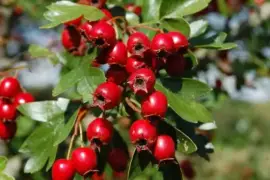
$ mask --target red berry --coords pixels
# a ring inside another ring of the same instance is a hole
[[[186,62],[183,55],[176,54],[169,56],[167,59],[167,61],[165,67],[167,74],[171,76],[182,76],[185,70]]]
[[[7,77],[3,79],[2,80],[0,84],[0,96],[7,97],[13,97],[17,95],[21,90],[20,84],[18,80],[16,78],[12,77]]]
[[[156,34],[152,41],[151,46],[152,51],[158,56],[156,57],[162,58],[166,57],[170,54],[174,52],[174,45],[173,40],[168,34],[162,33]]]
[[[119,148],[115,148],[111,150],[108,156],[108,162],[113,170],[117,172],[120,172],[125,171],[126,167],[127,168],[129,157],[127,153],[123,149]]]
[[[97,157],[95,151],[89,148],[78,148],[73,151],[71,159],[74,167],[77,173],[78,173],[83,176],[92,171],[96,169],[97,165]]]
[[[126,65],[127,59],[127,52],[126,45],[122,42],[118,42],[110,49],[109,50],[109,51],[107,55],[108,60],[107,61],[108,64],[115,64],[122,65],[122,66]]]
[[[158,135],[156,142],[153,153],[154,157],[159,161],[166,160],[174,158],[175,154],[175,143],[171,137],[167,135],[160,135],[159,137]]]
[[[83,23],[79,26],[79,30],[84,37],[88,40],[90,40],[90,33],[93,27],[93,23],[88,21],[87,21]]]
[[[81,16],[75,19],[64,23],[66,26],[75,26],[76,27],[80,25],[83,18],[83,16]]]
[[[146,65],[144,61],[142,60],[144,59],[142,59],[137,56],[131,56],[133,57],[129,57],[127,60],[126,67],[126,71],[130,74],[134,72],[139,69],[146,67]]]
[[[73,178],[75,174],[75,169],[71,160],[62,159],[58,159],[58,160],[54,162],[52,169],[52,180],[73,180]]]
[[[215,85],[215,89],[216,88],[220,90],[222,87],[222,81],[220,79],[216,79]]]
[[[101,8],[105,6],[103,5],[105,5],[107,0],[89,0],[89,2],[91,6],[96,6],[94,7]]]
[[[179,32],[169,32],[168,34],[173,40],[174,45],[174,49],[177,50],[186,49],[188,47],[189,43],[187,38],[186,37],[186,36]]]
[[[67,28],[66,26],[62,33],[62,44],[66,50],[71,52],[75,50],[80,46],[81,42],[81,36],[79,32],[76,28],[72,26],[68,26]]]
[[[142,68],[140,69],[139,69],[130,75],[129,79],[128,77],[128,82],[129,86],[134,93],[140,95],[144,95],[149,93],[153,91],[155,83],[156,80],[155,75],[152,70],[146,68]]]
[[[110,13],[111,12],[106,9],[101,9],[102,13],[103,11],[104,17],[100,20],[103,21],[107,21],[113,18],[112,14]]]
[[[90,33],[90,36],[89,36],[94,45],[99,47],[102,48],[108,47],[114,45],[116,42],[116,34],[114,28],[109,24],[104,21],[100,21],[94,25]]]
[[[137,145],[138,147],[143,148],[148,148],[152,146],[155,142],[157,137],[157,131],[155,126],[151,124],[152,123],[148,120],[138,120],[134,122],[130,128],[129,132],[130,138],[132,143]]]
[[[180,166],[183,173],[185,177],[187,177],[189,179],[193,179],[195,176],[195,172],[190,161],[186,159],[186,160],[181,161]]]
[[[105,144],[109,144],[112,138],[113,134],[113,126],[111,122],[106,119],[101,118],[97,118],[91,122],[88,126],[87,131],[87,136],[89,141],[93,143],[97,142],[100,143]]]
[[[147,97],[146,96],[142,102],[141,108],[142,114],[145,117],[153,116],[157,116],[163,118],[165,117],[167,111],[168,105],[167,97],[161,92],[159,91],[155,91]]]
[[[114,83],[110,82],[107,82],[100,84],[97,88],[94,93],[93,102],[93,106],[96,106],[103,110],[106,110],[111,109],[115,107],[120,104],[122,94],[122,90]]]
[[[3,119],[9,121],[14,121],[16,117],[16,109],[15,105],[12,104],[8,102],[1,102],[0,105],[0,119]]]
[[[132,3],[125,5],[125,9],[128,11],[132,12],[138,15],[139,17],[141,15],[142,9],[140,6],[137,6]]]
[[[33,102],[34,102],[35,99],[34,98],[30,93],[26,93],[22,92],[18,94],[15,96],[15,97],[13,102],[15,106],[16,107],[22,104]]]
[[[106,73],[106,77],[108,82],[114,82],[114,83],[119,85],[123,83],[127,80],[128,76],[125,68],[117,65],[111,65],[107,72]]]
[[[5,140],[7,140],[13,138],[16,133],[17,127],[16,122],[4,122],[0,121],[0,139]]]
[[[131,54],[132,55],[137,55],[141,57],[143,57],[145,52],[149,50],[150,48],[151,43],[149,39],[144,33],[140,32],[135,32],[137,33],[133,33],[129,38],[127,42],[127,46],[128,50]]]

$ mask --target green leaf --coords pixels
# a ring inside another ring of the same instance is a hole
[[[165,18],[161,20],[161,24],[163,28],[167,29],[169,31],[178,31],[182,33],[186,36],[189,37],[190,33],[190,28],[188,22],[184,21],[186,20],[180,17],[176,18]]]
[[[137,178],[136,177],[140,175],[148,168],[152,167],[151,158],[151,154],[148,153],[150,152],[145,151],[141,151],[140,153],[135,149],[131,160],[130,163],[128,173],[128,180],[132,180]]]
[[[31,56],[31,57],[36,58],[46,57],[50,59],[53,64],[57,64],[59,62],[57,57],[55,53],[52,52],[48,49],[44,47],[42,47],[38,45],[31,45],[28,50]]]
[[[99,84],[100,84],[106,81],[106,79],[103,71],[97,68],[91,68],[85,72],[84,75],[78,83],[77,89],[78,93],[82,95],[83,99],[83,102],[87,102],[91,103],[92,101],[92,95],[95,90]]]
[[[143,21],[145,22],[154,21],[158,21],[159,19],[159,14],[162,1],[163,0],[143,0],[141,5],[142,7],[142,13]]]
[[[175,127],[174,127],[176,131],[177,141],[178,141],[177,146],[177,150],[181,152],[186,154],[190,154],[197,151],[197,147],[195,143],[185,134],[180,130]]]
[[[66,109],[69,102],[69,100],[68,99],[60,98],[56,101],[46,101],[29,103],[21,105],[18,109],[22,114],[32,119],[37,121],[46,122],[51,119],[63,113]]]
[[[171,0],[169,1],[162,1],[162,3],[160,9],[160,17],[171,17],[175,18],[193,14],[202,10],[207,7],[211,0]]]
[[[2,156],[0,156],[0,172],[2,172],[6,167],[8,160],[6,157]]]
[[[139,16],[134,13],[128,12],[127,12],[125,16],[126,20],[127,20],[129,25],[135,25],[140,23]]]
[[[69,1],[59,1],[55,3],[53,3],[47,7],[48,9],[49,10],[44,13],[44,17],[51,22],[50,24],[40,27],[43,28],[52,28],[56,26],[74,19],[78,18],[83,15],[85,19],[89,20],[90,21],[96,21],[102,18],[105,15],[99,9],[92,6],[89,6],[71,2]]]
[[[196,21],[195,21],[191,23],[190,22],[190,27],[191,31],[190,36],[191,38],[194,37],[198,36],[204,33],[206,30],[208,26],[208,22],[204,20],[198,20]]]
[[[187,54],[184,56],[187,57],[192,61],[192,66],[194,67],[198,65],[199,63],[197,58],[193,52],[189,49]]]
[[[196,91],[191,89],[190,93],[184,90],[183,89],[183,94],[180,93],[182,92],[176,89],[168,89],[164,87],[161,83],[157,82],[155,88],[160,91],[161,91],[167,96],[169,105],[177,114],[185,120],[193,123],[197,123],[198,121],[203,122],[211,122],[213,121],[211,113],[202,105],[198,103],[194,100],[194,98],[199,97],[206,91],[202,90],[203,93],[199,93],[199,94],[195,93]],[[185,97],[184,94],[188,94]]]
[[[53,146],[51,149],[49,159],[46,167],[46,171],[49,171],[50,170],[52,166],[55,161],[57,153],[58,147],[59,146]]]
[[[48,158],[45,154],[45,152],[41,152],[43,153],[37,156],[34,156],[27,160],[27,161],[24,168],[24,172],[27,173],[33,173],[38,171],[42,169],[46,163]]]
[[[17,128],[16,137],[23,137],[28,136],[33,129],[34,127],[35,121],[34,121],[31,119],[25,116],[20,116],[18,117],[17,117],[16,121],[17,125]]]
[[[15,180],[15,178],[10,176],[6,174],[1,172],[0,175],[0,180]]]

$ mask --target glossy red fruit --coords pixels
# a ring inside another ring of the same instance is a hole
[[[111,109],[115,107],[120,104],[122,94],[122,90],[114,83],[110,82],[106,82],[101,84],[100,84],[95,91],[93,95],[93,106],[99,107],[100,109],[105,110]]]
[[[174,76],[178,77],[183,75],[185,70],[186,64],[186,62],[183,55],[175,54],[170,56],[167,59],[167,61],[165,67],[166,71],[169,76]]]
[[[13,102],[15,106],[16,107],[22,104],[33,102],[35,101],[34,96],[33,98],[32,94],[25,92],[26,93],[22,92],[18,94],[15,96],[15,97]]]
[[[92,30],[93,26],[94,23],[87,21],[83,23],[79,26],[79,30],[82,35],[88,40],[90,41],[90,36],[89,38],[90,34],[91,30]]]
[[[12,77],[5,77],[5,79],[4,77],[0,83],[0,96],[7,97],[11,98],[12,97],[16,96],[21,90],[20,84],[18,80],[16,78]]]
[[[152,51],[156,54],[156,56],[160,58],[164,58],[168,56],[170,54],[174,52],[174,45],[173,40],[168,34],[162,33],[156,34],[152,41],[151,46]]]
[[[142,57],[144,57],[144,53],[150,49],[151,43],[150,39],[143,33],[141,32],[135,32],[137,33],[133,33],[129,38],[127,42],[127,46],[128,50],[129,51],[131,55],[136,55]]]
[[[182,161],[181,160],[180,165],[181,169],[185,177],[189,179],[193,179],[194,178],[196,174],[195,171],[192,166],[191,162],[187,159]]]
[[[152,70],[151,70],[147,68],[143,68],[139,69],[133,73],[132,73],[128,79],[128,83],[131,90],[136,94],[141,95],[145,95],[153,91],[156,79],[155,75]]]
[[[141,104],[141,108],[142,114],[144,117],[157,116],[163,118],[165,117],[168,107],[168,103],[167,98],[163,93],[159,91],[155,91],[147,97],[145,97]]]
[[[7,102],[2,102],[0,105],[0,119],[3,119],[7,121],[14,121],[16,117],[16,108],[14,104]]]
[[[108,162],[113,170],[117,172],[120,172],[125,171],[126,167],[127,168],[129,157],[127,153],[123,149],[119,148],[116,148],[112,149],[109,153],[108,158]]]
[[[141,58],[137,56],[132,56],[127,59],[126,67],[126,71],[130,74],[134,72],[139,69],[146,67],[146,65],[142,58]]]
[[[128,3],[130,4],[125,5],[125,9],[128,11],[132,12],[138,15],[139,17],[141,15],[142,9],[141,7],[136,5],[132,3]]]
[[[127,80],[128,76],[128,75],[125,68],[117,65],[111,65],[107,72],[106,73],[106,77],[108,82],[113,82],[118,85],[122,84]]]
[[[109,144],[112,138],[113,134],[113,126],[111,122],[106,119],[101,118],[97,118],[91,122],[88,126],[87,130],[87,134],[88,140],[92,143],[100,143],[104,145]]]
[[[74,27],[80,26],[81,22],[83,18],[83,16],[81,16],[75,19],[64,23],[66,26],[76,26]]]
[[[130,128],[129,132],[130,138],[132,143],[135,144],[142,149],[148,148],[152,146],[155,142],[157,138],[157,131],[155,126],[151,124],[152,123],[148,120],[138,120],[134,122]]]
[[[76,28],[72,26],[67,26],[69,27],[65,27],[62,33],[62,44],[66,50],[71,52],[75,50],[80,46],[81,42],[81,37],[80,33]]]
[[[169,32],[168,34],[173,40],[174,45],[174,49],[178,51],[178,50],[187,49],[189,44],[188,40],[186,36],[179,32]]]
[[[5,140],[7,140],[13,138],[16,133],[17,127],[16,122],[4,122],[0,121],[0,139]]]
[[[73,178],[75,174],[75,169],[71,160],[61,159],[59,159],[55,161],[52,167],[52,180],[73,180]]]
[[[102,13],[103,11],[104,17],[100,20],[103,21],[107,21],[113,18],[113,17],[109,10],[105,9],[101,9]]]
[[[154,157],[159,161],[173,159],[175,155],[175,143],[171,137],[167,135],[159,135],[157,138],[153,153]]]
[[[127,50],[126,45],[122,42],[118,42],[110,49],[109,50],[109,51],[107,55],[107,60],[108,58],[107,63],[110,64],[115,64],[123,66],[125,66],[127,61]]]
[[[101,48],[105,48],[114,45],[116,42],[116,34],[114,28],[109,24],[104,21],[100,21],[94,25],[90,33],[89,37],[94,45]]]
[[[97,158],[96,154],[94,150],[89,148],[77,148],[72,152],[72,156],[71,159],[74,167],[77,173],[83,176],[94,170],[96,170],[97,164]]]
[[[89,2],[91,6],[96,6],[94,7],[101,8],[105,6],[103,5],[105,5],[107,0],[89,0]]]

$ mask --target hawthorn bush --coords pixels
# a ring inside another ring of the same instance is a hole
[[[202,103],[203,97],[213,90],[207,85],[193,78],[198,61],[193,51],[201,48],[205,49],[226,50],[236,47],[234,43],[225,42],[227,34],[222,32],[211,34],[206,36],[207,22],[193,16],[207,7],[211,0],[148,0],[136,0],[135,2],[111,0],[80,0],[79,2],[59,1],[50,4],[43,16],[50,22],[40,28],[45,29],[54,28],[61,25],[61,41],[64,48],[64,52],[58,52],[36,45],[30,45],[29,52],[33,58],[48,57],[54,65],[61,64],[62,68],[60,79],[52,93],[56,100],[40,101],[34,102],[34,98],[21,87],[15,77],[3,77],[0,86],[0,107],[1,131],[0,135],[2,139],[11,139],[15,132],[16,122],[25,119],[40,122],[20,147],[19,152],[27,157],[24,169],[24,173],[35,173],[44,169],[51,172],[47,179],[61,180],[89,178],[94,179],[158,179],[182,179],[182,172],[188,179],[196,176],[189,161],[184,161],[179,164],[177,157],[179,153],[187,154],[196,154],[208,160],[208,154],[214,152],[209,140],[200,129],[201,124],[214,122],[211,113]],[[85,129],[81,122],[88,119],[88,114],[95,116]]]

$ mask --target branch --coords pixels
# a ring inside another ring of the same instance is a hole
[[[125,100],[128,106],[136,112],[141,113],[141,109],[136,106],[127,96],[125,99]]]

